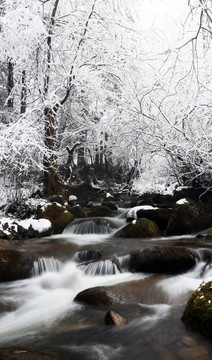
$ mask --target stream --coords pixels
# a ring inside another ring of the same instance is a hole
[[[76,220],[67,227],[62,234],[40,239],[23,240],[15,242],[15,246],[26,253],[40,256],[36,262],[30,278],[22,280],[0,284],[0,347],[10,347],[17,346],[55,353],[59,359],[84,359],[105,360],[109,359],[176,360],[199,359],[203,360],[212,359],[212,343],[202,336],[187,329],[181,319],[186,304],[191,294],[203,282],[212,280],[212,266],[203,259],[205,251],[212,256],[212,244],[201,238],[197,238],[193,236],[177,236],[146,239],[126,239],[116,238],[112,235],[126,223],[124,212],[120,210],[120,215],[115,218],[83,219]],[[132,251],[155,245],[160,246],[171,245],[188,247],[199,253],[200,259],[190,271],[179,275],[162,275],[139,273],[130,273],[127,268],[128,254]],[[74,301],[75,296],[81,291],[91,287],[116,284],[143,279],[145,286],[145,294],[142,303],[107,306],[94,306],[81,304]],[[121,328],[104,325],[104,317],[108,310],[112,310],[127,318],[127,325]],[[97,257],[102,256],[94,262],[85,262],[84,260],[89,252]],[[114,256],[118,259],[120,267],[111,260]]]

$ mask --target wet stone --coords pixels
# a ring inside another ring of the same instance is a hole
[[[126,325],[127,321],[126,319],[117,313],[116,313],[113,311],[108,311],[106,315],[105,314],[105,318],[104,321],[106,325],[115,325],[119,327],[121,327],[125,325]]]

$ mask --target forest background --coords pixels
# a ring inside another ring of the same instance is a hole
[[[212,2],[207,0],[151,0],[32,0],[1,0],[0,5],[0,148],[0,202],[23,198],[42,188],[45,197],[71,190],[72,183],[84,179],[90,168],[94,169],[95,178],[106,182],[110,179],[115,183],[126,184],[130,190],[143,191],[165,191],[171,187],[182,186],[203,187],[207,192],[211,187],[212,161],[211,102],[212,84],[212,51],[211,46],[212,24]]]

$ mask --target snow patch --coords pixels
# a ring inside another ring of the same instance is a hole
[[[137,219],[137,212],[140,210],[155,210],[159,208],[157,207],[155,207],[147,205],[143,205],[141,206],[137,206],[130,209],[127,214],[127,218],[132,218]]]
[[[187,198],[184,198],[179,200],[175,203],[178,205],[181,205],[189,203],[186,199]]]
[[[33,230],[38,231],[40,233],[41,233],[50,229],[52,225],[50,221],[46,219],[42,218],[38,220],[34,219],[27,219],[19,221],[19,225],[20,225],[26,229],[28,230],[30,227],[31,226]]]

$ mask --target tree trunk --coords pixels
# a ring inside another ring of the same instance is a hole
[[[13,68],[13,64],[11,60],[11,58],[8,63],[8,74],[7,85],[8,97],[9,97],[8,99],[7,106],[11,108],[13,107],[13,98],[11,96],[11,92],[14,86]]]
[[[60,175],[58,171],[57,154],[56,156],[55,145],[55,114],[52,109],[46,108],[45,111],[45,144],[48,152],[44,155],[44,194],[46,197],[50,197],[54,195],[61,195],[64,201],[66,195],[65,186]]]
[[[22,72],[22,82],[21,97],[21,114],[25,113],[26,111],[26,72],[24,69]]]

